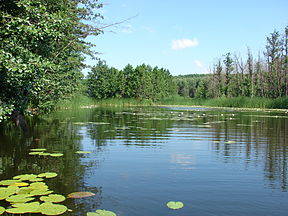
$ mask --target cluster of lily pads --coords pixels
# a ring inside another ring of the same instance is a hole
[[[94,212],[87,212],[87,216],[117,216],[116,213],[115,213],[111,211],[98,209]],[[179,201],[170,201],[166,204],[168,208],[175,210],[179,209],[184,207],[184,206],[183,202]]]
[[[47,156],[56,157],[61,157],[65,154],[61,153],[51,153],[45,152],[48,150],[44,148],[36,148],[34,149],[30,149],[29,155]],[[77,151],[74,153],[79,154],[88,154],[92,152],[87,151]]]
[[[45,152],[48,150],[44,148],[37,148],[35,149],[30,149],[31,152],[29,152],[29,155],[35,155],[44,156],[59,157],[63,156],[63,153],[51,153]]]
[[[13,214],[36,213],[40,213],[46,215],[58,215],[62,214],[69,209],[64,205],[56,204],[62,202],[66,199],[64,196],[57,194],[53,194],[53,191],[49,189],[44,180],[44,179],[57,177],[57,173],[49,172],[38,174],[26,174],[15,176],[10,180],[4,180],[0,181],[0,200],[5,200],[10,203],[10,207],[6,209],[4,207],[0,207],[0,215],[5,212]]]

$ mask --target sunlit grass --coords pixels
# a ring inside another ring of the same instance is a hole
[[[219,107],[249,108],[272,109],[288,109],[288,97],[276,98],[278,99],[258,98],[239,97],[233,98],[222,98],[206,99],[190,98],[177,96],[173,96],[154,102],[148,99],[141,99],[119,98],[114,98],[98,100],[93,99],[87,96],[82,95],[78,95],[70,100],[63,101],[57,105],[57,109],[66,109],[87,108],[95,106],[144,106],[163,105],[196,106]]]

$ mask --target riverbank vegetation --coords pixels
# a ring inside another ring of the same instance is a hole
[[[94,104],[161,104],[242,107],[279,108],[288,108],[288,27],[281,33],[275,30],[268,36],[265,52],[255,57],[249,49],[245,58],[239,55],[228,53],[219,58],[214,64],[211,74],[177,76],[173,77],[167,69],[155,67],[145,64],[134,67],[129,64],[121,70],[108,66],[103,60],[99,60],[84,79],[82,71],[85,67],[84,60],[86,55],[96,56],[91,49],[94,45],[84,40],[89,36],[96,36],[104,31],[100,21],[103,17],[98,12],[102,5],[96,0],[82,0],[76,1],[64,0],[60,1],[50,0],[4,0],[0,6],[1,19],[0,26],[0,121],[6,117],[18,113],[40,114],[49,112],[58,107],[66,107],[71,106],[69,100],[75,101],[82,106]],[[96,27],[93,23],[99,23]]]

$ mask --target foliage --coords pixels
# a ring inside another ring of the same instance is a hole
[[[283,34],[282,34],[277,31],[272,32],[267,38],[266,50],[263,57],[254,58],[249,48],[247,50],[247,56],[244,60],[239,56],[235,54],[233,55],[229,52],[223,56],[223,58],[218,59],[213,68],[213,73],[210,75],[190,75],[173,77],[175,82],[176,82],[178,95],[186,97],[199,98],[221,98],[225,97],[229,98],[234,97],[252,97],[275,98],[288,97],[288,25]],[[281,105],[283,108],[283,99]],[[264,106],[269,106],[268,104]]]
[[[0,83],[1,87],[0,94],[0,116],[11,113],[11,109],[17,110],[23,113],[28,108],[34,113],[47,112],[54,108],[57,101],[70,96],[77,90],[82,76],[81,70],[83,67],[84,54],[93,54],[90,50],[91,44],[84,42],[83,39],[90,35],[98,35],[101,31],[97,28],[87,23],[93,20],[98,20],[101,16],[94,10],[102,6],[95,0],[83,0],[77,1],[63,0],[59,1],[53,0],[5,0],[1,2],[0,10],[1,16],[0,27]]]
[[[99,61],[97,65],[92,68],[91,72],[89,72],[87,80],[88,90],[88,95],[92,97],[97,99],[118,98],[126,98],[147,99],[155,101],[165,97],[174,92],[174,87],[173,83],[172,78],[169,71],[165,69],[156,67],[152,68],[151,66],[143,64],[134,68],[129,64],[122,70],[118,70],[114,68],[109,68],[107,64],[103,61]]]

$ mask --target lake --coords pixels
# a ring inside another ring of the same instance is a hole
[[[36,117],[28,119],[29,131],[24,133],[10,122],[0,124],[0,180],[9,179],[16,175],[31,173],[55,172],[59,175],[52,179],[47,179],[47,183],[54,192],[67,196],[70,192],[85,191],[94,192],[95,196],[77,199],[68,199],[63,202],[71,211],[64,215],[85,215],[98,209],[106,209],[114,212],[119,216],[181,216],[230,216],[287,215],[288,209],[287,175],[288,143],[288,114],[284,112],[240,111],[219,109],[152,107],[100,108],[59,111],[46,116]],[[61,157],[29,155],[33,148],[44,148],[51,153],[64,153]],[[169,201],[182,201],[185,207],[177,210],[171,210],[165,205]],[[6,201],[0,201],[0,206],[8,207]],[[77,155],[76,151],[88,151]]]

